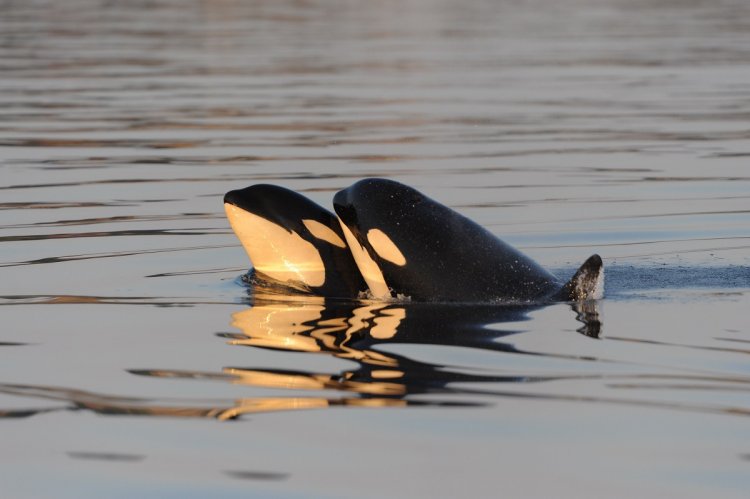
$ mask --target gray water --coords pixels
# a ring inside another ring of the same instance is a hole
[[[0,1],[0,436],[0,491],[4,497],[583,497],[746,497],[750,484],[750,46],[750,4],[744,1],[604,0],[446,2],[436,1],[75,1]],[[606,296],[595,303],[531,308],[263,300],[251,297],[240,279],[250,264],[223,216],[222,193],[258,182],[281,184],[329,207],[333,193],[368,175],[405,181],[480,223],[564,278],[594,251],[606,260]]]

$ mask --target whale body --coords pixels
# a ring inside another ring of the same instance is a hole
[[[401,297],[427,302],[516,303],[564,301],[579,301],[601,298],[603,294],[603,262],[597,254],[590,256],[569,281],[562,281],[534,261],[487,230],[454,210],[426,196],[410,186],[389,179],[367,178],[339,192],[333,198],[334,214],[296,192],[277,186],[261,184],[227,193],[224,199],[226,212],[231,225],[250,257],[257,278],[293,293],[307,293],[320,296],[385,300]]]

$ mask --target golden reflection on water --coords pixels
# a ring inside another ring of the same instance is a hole
[[[376,339],[387,339],[395,336],[400,323],[407,313],[402,306],[387,305],[387,303],[365,304],[351,307],[335,308],[323,306],[321,298],[320,303],[297,303],[293,302],[258,304],[246,310],[233,314],[232,326],[240,329],[247,338],[238,338],[230,342],[235,345],[254,346],[305,352],[324,352],[340,358],[354,360],[365,363],[393,367],[398,363],[384,354],[372,350],[354,347],[351,340],[357,335],[364,335]]]
[[[131,374],[153,378],[215,381],[254,389],[290,391],[288,396],[241,397],[232,400],[124,397],[61,387],[0,383],[0,394],[48,401],[41,407],[0,410],[0,418],[22,418],[55,411],[90,411],[98,414],[180,418],[206,418],[224,421],[260,413],[345,407],[380,408],[427,406],[480,407],[499,397],[512,399],[525,398],[590,403],[599,403],[748,416],[750,412],[744,407],[658,401],[648,398],[570,394],[540,391],[530,387],[543,382],[571,380],[607,383],[609,389],[640,391],[667,387],[671,390],[702,390],[706,388],[728,392],[747,391],[748,378],[690,374],[610,374],[593,372],[535,375],[515,373],[501,366],[487,370],[466,369],[411,358],[392,348],[382,351],[381,346],[402,344],[462,347],[522,355],[601,363],[607,359],[521,350],[514,345],[513,338],[522,331],[515,329],[538,306],[509,306],[333,301],[308,297],[298,300],[260,294],[253,295],[253,305],[232,314],[231,323],[240,333],[219,333],[230,345],[329,356],[354,362],[355,366],[341,371],[319,372],[296,368],[223,367],[220,371],[209,372],[148,369],[128,370]],[[586,337],[597,338],[601,330],[597,302],[571,304],[571,321],[584,324],[576,331]]]
[[[160,417],[234,419],[246,414],[269,412],[345,407],[468,406],[483,405],[478,403],[453,402],[438,400],[410,400],[406,397],[413,393],[428,393],[433,391],[428,385],[435,387],[438,394],[449,381],[458,379],[456,373],[442,372],[440,366],[415,361],[398,355],[381,352],[375,348],[380,344],[398,340],[404,331],[399,332],[408,315],[406,303],[328,302],[321,298],[307,297],[303,301],[256,298],[253,305],[232,315],[232,325],[242,333],[221,335],[229,338],[229,344],[284,351],[323,354],[356,362],[357,368],[341,372],[323,373],[298,370],[225,367],[220,374],[191,371],[149,370],[130,370],[132,374],[152,377],[214,380],[258,388],[300,391],[332,391],[344,394],[340,396],[313,395],[309,396],[250,397],[204,407],[199,401],[161,400],[115,396],[62,387],[7,384],[0,386],[0,393],[65,403],[61,406],[0,412],[0,417],[17,418],[58,410],[87,410],[100,414]],[[466,318],[460,308],[449,306],[439,322],[450,330],[458,317]],[[443,338],[432,338],[405,332],[406,340],[429,343],[449,343],[453,340],[450,334]],[[434,311],[426,315],[413,311],[419,324],[423,324],[425,317],[435,317]],[[465,380],[482,379],[474,376],[464,376]],[[514,311],[509,317],[518,318]]]

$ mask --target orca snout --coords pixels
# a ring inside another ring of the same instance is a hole
[[[264,216],[273,216],[274,213],[283,211],[283,207],[291,208],[299,204],[299,195],[280,187],[266,184],[257,184],[241,189],[234,190],[227,192],[224,196],[224,203],[237,207],[249,212]]]
[[[224,201],[223,199],[224,204],[230,204],[234,206],[239,206],[241,197],[241,190],[234,190],[227,192],[224,196]]]
[[[334,195],[333,200],[333,204],[335,211],[341,208],[345,208],[348,204],[348,198],[346,190],[340,190]]]
[[[355,209],[349,198],[349,196],[345,189],[337,193],[334,197],[333,202],[334,211],[341,221],[348,226],[352,227],[357,225],[357,214]]]

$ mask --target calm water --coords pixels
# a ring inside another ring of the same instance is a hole
[[[0,491],[4,497],[456,497],[629,497],[638,496],[745,497],[750,484],[750,5],[743,0],[408,2],[301,1],[261,2],[156,0],[36,2],[0,1],[0,430]],[[251,297],[238,279],[249,263],[223,216],[222,193],[257,182],[281,183],[328,207],[334,193],[364,176],[387,176],[412,185],[473,218],[565,278],[594,251],[606,258],[606,299],[579,308],[561,304],[541,308],[277,301]]]

